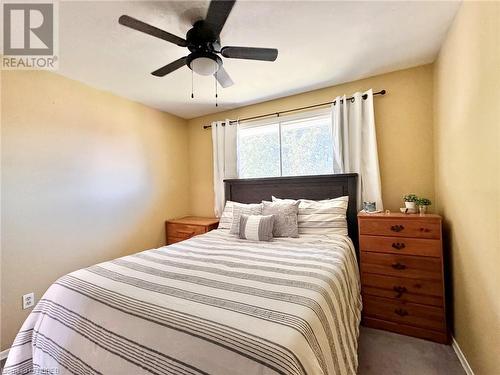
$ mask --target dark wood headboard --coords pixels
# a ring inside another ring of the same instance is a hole
[[[280,198],[321,200],[335,198],[343,196],[349,196],[349,203],[347,213],[348,233],[358,251],[357,203],[357,174],[337,174],[331,175],[262,178],[252,179],[230,179],[224,180],[225,184],[225,199],[243,203],[257,203],[263,200],[271,200],[272,195]]]

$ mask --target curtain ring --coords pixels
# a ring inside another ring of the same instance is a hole
[[[353,96],[352,98],[350,98],[351,103],[354,103],[355,99]]]

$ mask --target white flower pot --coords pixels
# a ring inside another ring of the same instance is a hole
[[[405,202],[405,207],[411,210],[416,210],[416,203],[414,202]]]

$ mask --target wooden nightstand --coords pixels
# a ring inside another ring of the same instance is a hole
[[[447,344],[449,340],[446,315],[443,252],[442,248],[441,217],[437,215],[402,214],[398,213],[384,214],[368,214],[358,213],[360,248],[360,261],[363,303],[363,316],[362,321],[365,326],[382,329]]]
[[[167,220],[165,224],[166,228],[166,235],[167,245],[182,241],[190,238],[196,235],[205,233],[217,228],[219,221],[217,218],[208,218],[191,216],[177,219]]]

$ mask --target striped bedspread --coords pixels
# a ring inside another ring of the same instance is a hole
[[[14,341],[3,374],[100,374],[247,375],[355,374],[357,367],[357,343],[361,304],[358,272],[354,250],[350,240],[342,235],[331,238],[309,235],[294,239],[276,239],[269,243],[241,240],[223,230],[217,230],[170,246],[142,252],[76,271],[57,280],[48,290],[27,319]]]

